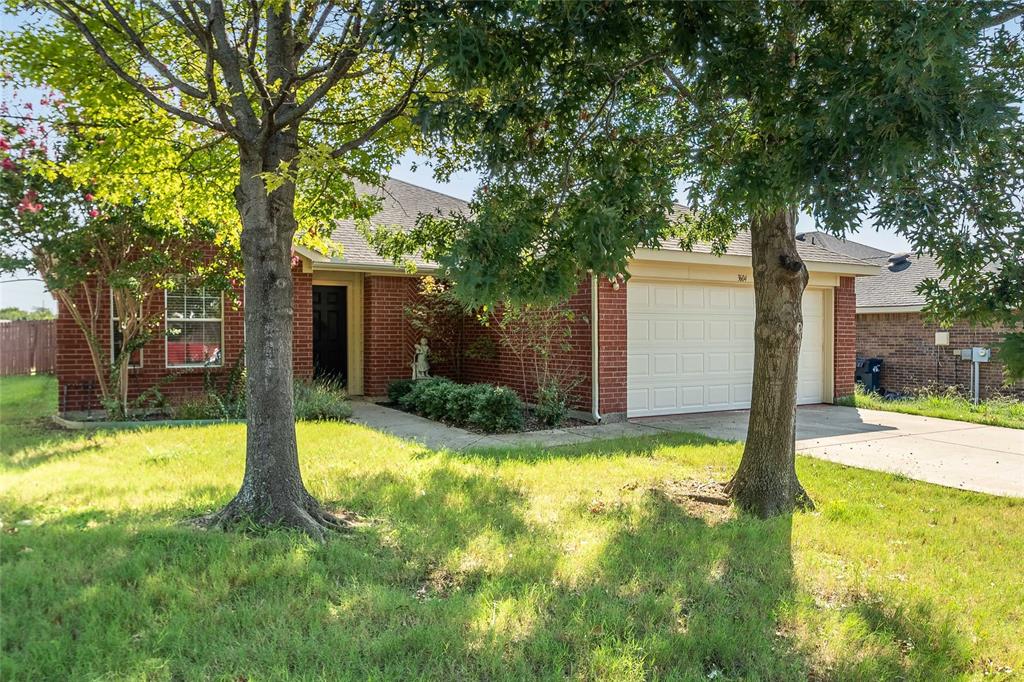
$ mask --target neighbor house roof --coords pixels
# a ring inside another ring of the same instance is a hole
[[[369,220],[371,226],[412,230],[420,214],[448,215],[468,212],[468,203],[458,198],[392,178],[386,181],[383,187],[375,187],[356,182],[357,194],[370,194],[381,197],[383,201],[382,210]],[[354,220],[338,220],[331,238],[342,247],[342,255],[336,258],[328,258],[305,249],[297,249],[315,262],[354,269],[397,269],[391,260],[380,256],[361,234]],[[865,263],[857,258],[807,242],[798,242],[797,247],[801,258],[810,263],[841,264],[863,267]],[[751,254],[750,234],[742,231],[727,247],[725,255],[750,258]],[[415,255],[412,260],[418,269],[428,271],[435,269],[437,264]],[[699,243],[690,252],[712,254],[711,245]],[[659,250],[664,251],[679,248],[679,240],[666,240]],[[685,210],[682,206],[676,210]]]
[[[921,254],[896,254],[846,239],[819,232],[808,232],[798,235],[798,241],[815,244],[848,255],[856,254],[865,261],[878,267],[878,276],[860,278],[856,280],[857,311],[862,312],[883,312],[887,309],[909,312],[922,309],[926,299],[915,290],[925,279],[941,277],[941,270],[933,257]],[[895,256],[896,262],[890,262],[890,258]]]

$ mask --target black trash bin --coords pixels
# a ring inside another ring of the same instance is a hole
[[[865,391],[876,392],[880,391],[880,374],[883,362],[882,358],[857,358],[855,378],[856,382],[862,385]]]

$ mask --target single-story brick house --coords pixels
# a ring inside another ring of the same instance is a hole
[[[671,247],[638,250],[631,261],[628,280],[586,279],[567,304],[576,312],[570,349],[556,359],[577,378],[572,396],[573,408],[596,419],[749,408],[753,354],[754,300],[749,237],[741,234],[721,257],[700,246],[689,252]],[[405,307],[417,297],[421,276],[436,270],[432,263],[420,261],[414,276],[374,253],[351,222],[340,222],[332,237],[345,248],[339,259],[300,248],[294,275],[294,371],[302,379],[321,373],[341,376],[353,396],[383,397],[390,382],[410,376],[415,334],[405,315]],[[173,291],[152,304],[164,307],[166,332],[145,345],[129,375],[132,396],[159,382],[163,394],[173,398],[201,390],[209,375],[226,374],[243,349],[243,314],[216,291]],[[855,278],[876,273],[877,268],[851,257],[803,242],[798,247],[811,275],[804,299],[805,330],[800,360],[798,399],[803,404],[828,402],[852,392],[855,355]],[[62,412],[98,408],[96,385],[83,337],[65,311],[60,312],[57,325],[59,399]],[[419,213],[465,211],[464,201],[393,179],[383,189],[384,207],[373,223],[411,227]],[[499,346],[492,358],[465,358],[457,381],[507,384],[529,399],[533,388],[518,364]],[[467,317],[464,332],[470,337],[494,333]],[[104,341],[109,344],[117,324],[111,319]],[[435,365],[434,374],[451,375],[452,369]]]
[[[1003,372],[996,347],[1003,339],[1004,331],[996,327],[977,326],[961,321],[948,328],[926,321],[922,314],[926,299],[915,290],[924,279],[940,277],[941,271],[934,258],[923,254],[896,254],[820,232],[807,232],[798,236],[798,240],[873,264],[878,268],[878,276],[858,278],[856,284],[857,356],[864,358],[878,357],[883,360],[880,381],[883,392],[907,393],[928,389],[945,389],[951,387],[968,394],[971,390],[971,363],[960,358],[956,350],[978,346],[993,348],[993,361],[981,364],[980,389],[982,399],[999,394],[1024,396],[1024,384],[1020,383],[1007,387],[1003,385]]]

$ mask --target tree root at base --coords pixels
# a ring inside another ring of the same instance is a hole
[[[736,506],[763,519],[799,511],[814,511],[815,505],[800,483],[795,479],[790,482],[786,491],[785,486],[743,485],[735,474],[723,487],[724,492],[732,499]]]
[[[331,532],[345,533],[362,524],[357,515],[346,512],[335,513],[328,511],[314,498],[306,492],[303,502],[288,502],[284,504],[263,504],[245,503],[237,497],[219,511],[206,515],[189,519],[188,524],[201,529],[217,529],[225,531],[242,530],[296,529],[301,531],[317,542],[324,542]]]

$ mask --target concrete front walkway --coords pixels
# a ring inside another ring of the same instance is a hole
[[[888,412],[823,405],[799,407],[797,421],[797,452],[855,467],[901,474],[911,478],[941,485],[1001,495],[1024,497],[1024,431]],[[523,433],[491,435],[473,433],[368,402],[353,402],[353,421],[437,449],[459,450],[485,448],[506,448],[525,445],[556,446],[612,438],[663,434],[667,432],[692,432],[726,440],[743,440],[746,433],[747,411],[735,411],[646,418],[624,422]]]

